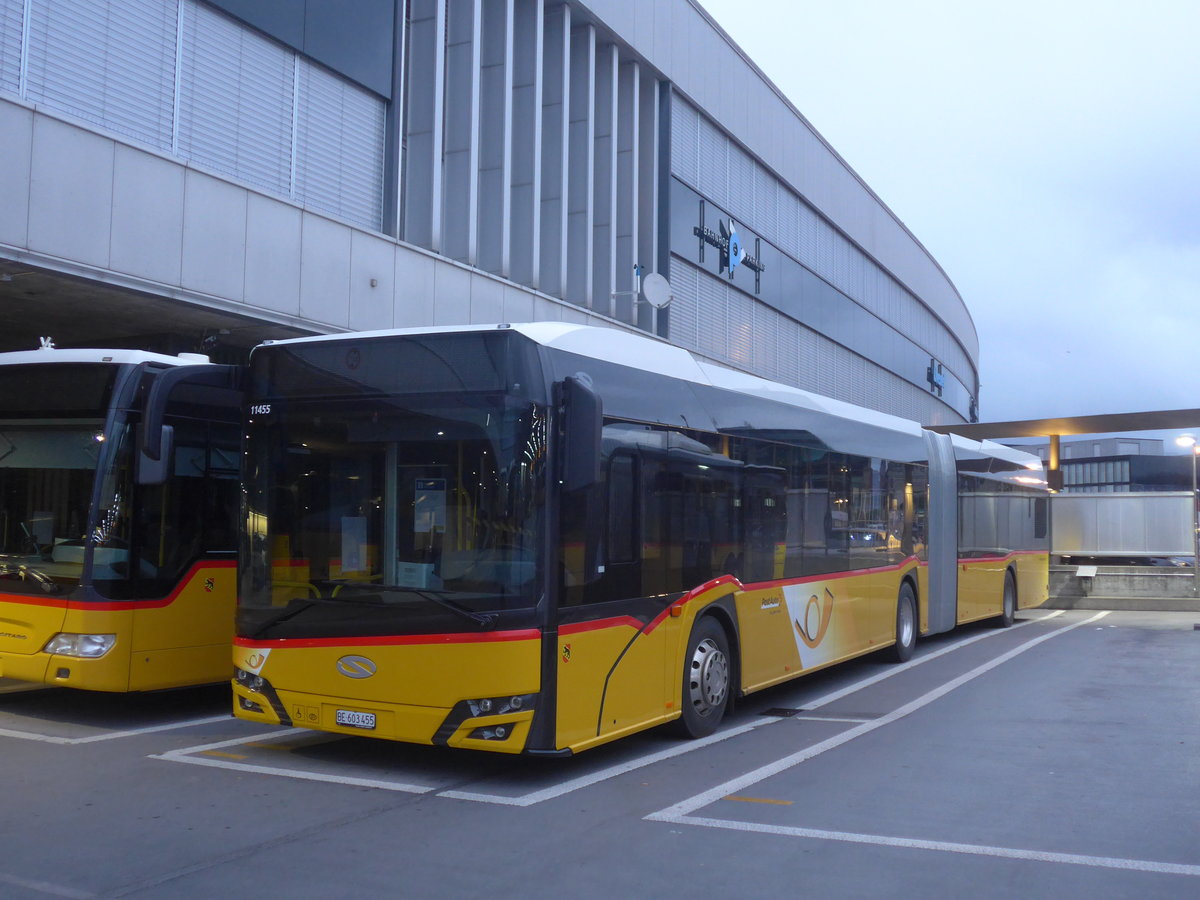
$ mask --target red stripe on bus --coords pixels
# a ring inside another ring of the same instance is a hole
[[[170,605],[200,572],[208,569],[221,568],[236,568],[236,560],[213,560],[194,564],[166,597],[157,599],[116,601],[78,601],[26,595],[0,594],[0,602],[12,602],[27,605],[56,608],[77,611],[116,611],[136,609],[162,608]]]
[[[958,563],[964,565],[971,563],[988,563],[1007,562],[1018,556],[1035,555],[1047,555],[1049,551],[1037,550],[1013,550],[1002,556],[964,557],[958,558]]]
[[[902,571],[914,562],[919,566],[927,566],[927,562],[923,562],[913,555],[898,563],[892,565],[819,574],[790,579],[775,580],[745,585],[745,590],[758,590],[832,580],[837,580],[865,575],[897,571]]]
[[[336,638],[288,638],[264,640],[253,640],[245,638],[235,638],[233,642],[235,646],[249,649],[346,647],[363,646],[385,646],[506,642],[541,639],[541,632],[536,628],[501,632],[473,633],[447,633],[423,635],[395,635]]]
[[[613,627],[629,627],[641,632],[644,624],[639,620],[630,616],[619,616],[610,618],[570,624],[560,627],[559,635],[572,635],[592,631],[601,630]]]

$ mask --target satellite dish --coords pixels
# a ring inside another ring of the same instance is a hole
[[[671,286],[666,278],[657,272],[646,275],[642,282],[642,294],[646,302],[656,309],[661,309],[670,303],[672,296]]]

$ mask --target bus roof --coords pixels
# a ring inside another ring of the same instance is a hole
[[[145,351],[124,349],[95,349],[91,348],[75,349],[41,348],[27,351],[16,351],[0,353],[0,365],[50,364],[73,363],[104,363],[137,365],[144,363],[154,363],[166,366],[211,364],[209,357],[201,354],[183,353],[173,356]]]
[[[476,333],[510,329],[549,349],[743,395],[804,410],[823,423],[831,445],[850,448],[857,444],[866,455],[875,455],[867,448],[878,447],[875,453],[894,452],[893,458],[903,458],[904,448],[923,440],[924,430],[917,422],[779,383],[696,358],[691,352],[651,335],[641,335],[617,329],[560,322],[536,322],[515,324],[436,326],[314,336],[264,342],[264,346],[451,333]],[[1029,468],[1042,468],[1038,457],[989,441],[972,441],[955,437],[954,444],[957,458],[990,457]]]

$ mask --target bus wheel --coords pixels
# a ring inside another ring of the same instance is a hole
[[[729,696],[732,670],[727,638],[723,629],[712,617],[703,617],[693,628],[684,662],[682,682],[682,714],[679,724],[681,732],[687,737],[696,738],[707,736],[715,731],[723,717]]]
[[[908,661],[914,653],[918,630],[916,597],[911,584],[907,581],[902,584],[898,595],[896,612],[895,643],[890,651],[895,662],[902,663]]]
[[[1002,612],[995,620],[996,627],[1007,628],[1014,624],[1017,601],[1016,585],[1011,571],[1005,573],[1002,607]]]

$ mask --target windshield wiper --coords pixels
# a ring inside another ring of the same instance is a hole
[[[294,598],[281,612],[269,618],[258,626],[249,636],[251,640],[260,638],[271,627],[294,617],[320,603],[319,599]]]
[[[376,592],[403,593],[411,594],[430,601],[474,622],[482,629],[490,629],[494,627],[496,622],[496,616],[491,614],[478,613],[437,594],[413,588],[397,586],[367,584],[360,582],[334,580],[323,583],[338,585],[344,587],[353,587]]]
[[[41,572],[26,565],[3,562],[0,566],[0,578],[9,577],[15,577],[23,581],[32,581],[45,593],[60,593],[60,586],[48,576]]]

